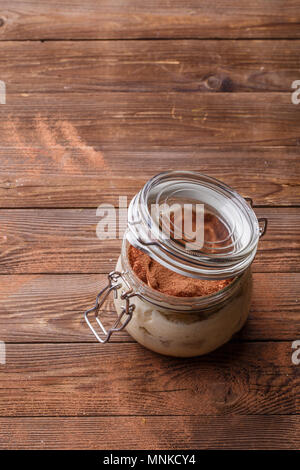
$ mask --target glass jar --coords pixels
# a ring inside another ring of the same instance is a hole
[[[212,351],[225,343],[245,324],[250,308],[252,285],[250,267],[256,253],[259,238],[266,232],[267,220],[263,218],[258,220],[253,210],[243,198],[230,187],[215,179],[195,172],[164,172],[152,178],[132,200],[128,210],[128,227],[124,235],[121,253],[114,272],[110,273],[108,285],[98,294],[96,305],[85,313],[85,319],[99,342],[106,343],[113,333],[125,328],[133,338],[147,348],[162,354],[179,357],[189,357],[205,354]],[[233,279],[226,287],[210,295],[199,297],[180,297],[168,295],[152,288],[139,279],[132,268],[128,258],[128,249],[131,244],[165,267],[185,276],[208,280]],[[194,250],[189,249],[174,237],[166,237],[161,225],[161,220],[155,217],[150,209],[153,205],[174,204],[174,202],[181,207],[185,204],[202,204],[208,219],[213,217],[217,224],[213,241],[205,238],[201,247]],[[102,323],[99,312],[106,298],[113,291],[117,318],[114,327],[107,331]],[[92,313],[96,314],[95,319],[102,332],[100,336],[89,319]]]

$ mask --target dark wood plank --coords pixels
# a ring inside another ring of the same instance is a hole
[[[292,350],[290,342],[230,343],[210,355],[184,360],[158,355],[137,344],[52,344],[7,344],[7,366],[1,366],[0,395],[0,416],[83,416],[166,415],[217,415],[240,414],[291,415],[300,413],[300,369],[291,362]]]
[[[12,135],[10,147],[0,147],[0,207],[97,207],[100,203],[119,204],[119,196],[127,196],[129,200],[136,194],[149,178],[160,171],[181,170],[199,171],[222,180],[233,187],[244,196],[251,196],[256,205],[300,205],[300,147],[256,148],[246,147],[237,149],[222,147],[216,149],[200,148],[190,151],[176,149],[172,150],[119,151],[103,150],[99,147],[91,149],[82,143],[73,148],[58,142],[43,148],[33,148],[16,147]],[[100,167],[103,160],[109,165],[109,169],[104,170]],[[54,130],[49,128],[50,135],[55,139]]]
[[[30,273],[107,273],[113,269],[120,253],[121,239],[113,240],[99,240],[96,235],[96,227],[101,217],[96,215],[96,210],[90,209],[79,209],[75,210],[63,209],[2,209],[0,213],[0,220],[2,249],[0,255],[0,274]],[[260,242],[253,268],[255,272],[299,272],[300,234],[300,208],[259,208],[255,210],[257,215],[267,217],[269,221],[268,232]]]
[[[0,340],[7,342],[95,342],[94,338],[83,319],[83,312],[94,304],[96,295],[106,281],[106,275],[1,275],[0,280]],[[244,329],[236,336],[236,340],[293,340],[300,337],[300,302],[299,293],[300,273],[254,273],[253,299],[249,319]],[[110,325],[115,319],[113,301],[109,300],[105,306],[103,318],[106,325]],[[111,338],[112,342],[135,342],[124,330]]]
[[[286,38],[300,37],[299,25],[300,21],[299,2],[295,0],[270,2],[269,0],[254,0],[250,3],[246,0],[235,1],[231,0],[202,1],[190,0],[183,2],[179,0],[151,0],[147,2],[140,0],[112,0],[108,2],[103,2],[95,0],[72,0],[65,3],[59,3],[53,0],[45,2],[9,0],[2,0],[1,23],[1,39],[63,39],[124,38],[215,37],[227,37],[231,38],[246,37],[281,37]]]
[[[0,449],[62,449],[99,450],[142,449],[157,450],[204,449],[281,450],[298,450],[300,443],[300,416],[237,416],[233,415],[224,417],[206,417],[184,416],[138,417],[53,418],[0,418]]]
[[[90,147],[99,146],[103,149],[117,150],[146,149],[150,150],[164,147],[182,149],[198,149],[202,146],[212,147],[253,145],[262,146],[299,145],[299,129],[300,107],[291,102],[291,93],[175,93],[150,93],[100,92],[96,100],[93,93],[77,93],[71,94],[57,93],[44,96],[40,94],[29,94],[26,98],[20,94],[11,94],[8,103],[0,107],[0,129],[3,147],[10,147],[13,139],[14,147],[24,148],[24,158],[30,160],[35,147],[46,148],[55,146],[55,157],[61,161],[65,151],[64,146],[75,148],[84,146],[89,152],[92,159],[102,158]]]
[[[161,40],[137,41],[100,41],[32,42],[1,42],[0,76],[7,84],[8,99],[14,93],[28,94],[33,93],[63,93],[67,95],[75,93],[93,93],[95,98],[99,92],[107,91],[130,92],[194,91],[201,92],[247,92],[292,91],[291,84],[298,77],[300,66],[300,59],[299,55],[300,41],[278,40],[168,40]]]

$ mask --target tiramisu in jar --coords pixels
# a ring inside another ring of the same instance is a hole
[[[249,313],[251,298],[251,264],[255,256],[259,239],[266,230],[267,219],[257,219],[252,207],[234,190],[216,179],[194,172],[165,172],[153,177],[131,201],[128,211],[128,226],[124,235],[121,253],[114,271],[110,274],[107,286],[99,293],[95,307],[85,313],[86,320],[99,342],[106,343],[113,333],[125,328],[134,339],[147,348],[162,354],[180,357],[189,357],[209,353],[228,341],[244,324]],[[114,304],[118,318],[113,328],[107,331],[101,320],[100,309],[108,295],[114,291]],[[94,328],[90,320],[93,313],[101,333]]]

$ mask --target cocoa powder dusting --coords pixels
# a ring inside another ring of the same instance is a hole
[[[57,136],[53,129],[51,128],[49,123],[45,120],[38,114],[35,119],[35,125],[38,136],[42,143],[45,147],[46,152],[53,158],[55,162],[64,166],[65,166],[65,156],[66,152],[64,147],[59,144]]]
[[[128,256],[131,267],[137,276],[150,287],[163,293],[168,295],[182,297],[197,297],[210,295],[226,287],[233,279],[219,280],[209,280],[195,279],[178,274],[166,268],[138,249],[130,245],[128,251]]]
[[[76,129],[70,122],[66,121],[59,121],[57,125],[60,130],[65,138],[74,148],[78,148],[86,158],[86,162],[93,165],[93,166],[97,165],[103,169],[110,169],[102,154],[100,151],[96,151],[92,146],[86,144],[83,140],[79,135]]]

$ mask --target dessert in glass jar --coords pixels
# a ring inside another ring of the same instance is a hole
[[[234,190],[220,181],[199,173],[182,171],[162,173],[152,178],[132,200],[128,210],[128,226],[124,235],[121,253],[114,272],[110,273],[108,285],[99,293],[95,307],[86,312],[85,319],[100,343],[108,342],[112,334],[125,328],[131,336],[144,346],[159,353],[179,357],[189,357],[209,353],[228,341],[244,324],[249,313],[252,287],[251,278],[251,264],[255,256],[259,239],[266,231],[267,219],[257,219],[252,207]],[[99,312],[106,298],[113,291],[117,319],[114,327],[107,331],[102,322]],[[91,322],[92,313],[101,331],[100,335]]]

